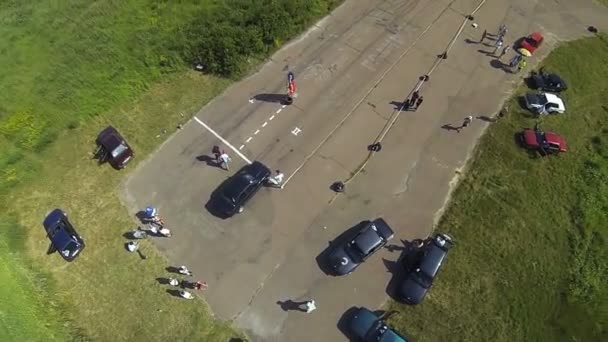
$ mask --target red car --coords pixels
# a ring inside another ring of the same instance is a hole
[[[527,148],[531,150],[538,151],[541,155],[556,154],[567,151],[567,145],[565,140],[557,134],[552,132],[543,132],[537,129],[525,129],[522,134],[522,144]]]
[[[535,32],[524,38],[523,39],[521,43],[521,48],[528,50],[532,55],[536,49],[541,45],[544,39],[544,37],[539,32]]]

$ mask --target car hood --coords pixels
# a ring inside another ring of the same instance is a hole
[[[367,333],[373,328],[376,323],[378,319],[372,312],[364,308],[360,308],[355,312],[353,313],[351,317],[349,326],[352,333],[357,337],[362,340],[366,337]]]
[[[353,271],[360,263],[355,262],[352,257],[348,254],[346,250],[347,246],[343,245],[340,245],[329,253],[327,260],[332,271],[337,275],[344,275],[349,273]]]
[[[411,272],[406,278],[402,284],[399,289],[399,296],[401,300],[409,304],[418,304],[422,302],[431,285],[430,282],[425,281],[417,272]]]
[[[545,135],[545,139],[546,139],[548,143],[558,144],[560,147],[560,151],[565,152],[567,151],[567,144],[565,140],[560,136],[555,133],[551,132],[546,132]]]

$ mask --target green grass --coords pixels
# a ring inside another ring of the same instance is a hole
[[[481,140],[465,177],[455,192],[437,231],[450,233],[455,239],[456,245],[434,287],[422,305],[410,307],[392,303],[391,307],[401,313],[392,317],[392,324],[416,341],[599,341],[608,339],[608,251],[607,247],[608,195],[608,66],[608,36],[602,36],[564,44],[556,49],[543,63],[547,70],[557,72],[568,82],[570,89],[563,95],[567,108],[566,114],[540,119],[542,129],[558,132],[568,140],[569,152],[557,157],[533,158],[514,143],[514,133],[526,127],[533,127],[536,121],[512,99],[508,116],[492,126]],[[518,96],[528,90],[523,87],[518,90]]]
[[[118,128],[134,147],[137,156],[129,170],[145,159],[181,123],[228,86],[231,80],[189,72],[186,60],[189,49],[206,50],[192,35],[195,29],[222,22],[227,18],[213,11],[231,11],[232,6],[257,10],[266,3],[260,0],[159,1],[145,0],[115,1],[66,0],[62,1],[5,1],[0,10],[0,144],[0,333],[3,341],[93,340],[104,341],[139,340],[163,341],[169,340],[224,341],[239,335],[227,323],[215,321],[201,301],[181,301],[168,295],[155,278],[166,275],[167,260],[146,240],[141,247],[148,259],[144,261],[124,251],[122,233],[134,228],[133,220],[119,201],[116,190],[128,171],[116,172],[107,166],[99,167],[91,160],[94,138],[102,127],[111,124]],[[49,243],[40,226],[44,215],[56,206],[68,211],[74,224],[86,240],[88,246],[75,263],[67,264],[57,255],[45,255]],[[280,37],[238,69],[246,71],[292,35],[339,4],[341,0],[316,0],[312,4],[297,0],[292,8],[308,8],[311,12],[301,13]],[[263,31],[271,35],[283,29],[284,21],[279,20]],[[279,0],[274,6],[290,6],[292,0]],[[232,42],[239,46],[241,37],[232,37]],[[235,11],[232,20],[241,20],[239,12]]]

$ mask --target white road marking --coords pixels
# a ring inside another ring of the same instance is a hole
[[[267,126],[268,122],[267,121],[263,123],[262,126],[263,127]]]
[[[246,141],[246,143],[249,143],[252,139],[252,137],[249,137]]]
[[[281,108],[286,108],[287,105],[282,105]]]
[[[273,120],[275,116],[276,115],[271,115],[273,116],[269,117],[269,121]]]
[[[239,149],[240,150],[241,150],[246,146],[244,144],[240,146]]]
[[[217,138],[224,144],[234,151],[234,152],[246,162],[249,164],[253,163],[248,159],[248,158],[237,149],[225,139],[212,129],[206,124],[202,121],[196,117],[194,117],[195,120],[212,134]]]
[[[281,109],[278,109],[275,113],[277,114],[281,112],[282,111],[282,107]]]
[[[254,102],[255,104],[255,99],[254,98],[250,98],[249,101],[249,103],[253,104]]]
[[[261,131],[259,129],[255,131],[254,134],[255,135],[256,135]]]
[[[298,136],[299,133],[303,131],[300,128],[296,127],[290,132],[294,135],[297,136]]]

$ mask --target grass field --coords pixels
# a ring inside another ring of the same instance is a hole
[[[417,341],[595,341],[608,340],[608,234],[608,115],[608,35],[564,44],[551,53],[544,63],[546,70],[557,72],[568,82],[570,89],[564,94],[567,110],[563,115],[534,119],[520,107],[516,98],[510,100],[510,115],[489,128],[479,145],[465,177],[454,194],[451,203],[437,229],[452,235],[457,241],[435,286],[423,305],[408,307],[393,303],[392,308],[400,312],[392,318],[392,323],[402,332]],[[558,132],[568,140],[569,152],[556,157],[533,157],[515,144],[514,134],[527,126],[531,129],[538,120],[542,129]],[[523,94],[527,89],[522,86],[517,95]]]
[[[149,0],[103,1],[68,0],[64,1],[6,1],[0,9],[0,113],[0,279],[0,339],[4,341],[94,340],[103,341],[141,340],[162,341],[171,340],[226,341],[239,336],[228,324],[215,321],[201,301],[182,301],[169,295],[155,279],[166,275],[167,261],[146,241],[141,249],[148,258],[144,261],[125,252],[123,233],[135,228],[134,222],[118,200],[117,188],[128,170],[118,173],[107,166],[99,167],[91,160],[95,135],[109,123],[118,128],[136,150],[136,159],[130,169],[140,162],[198,109],[228,86],[231,80],[190,72],[179,45],[189,25],[205,24],[198,20],[223,20],[210,12],[220,2],[228,9],[241,1],[154,1]],[[43,233],[41,223],[46,213],[56,207],[64,208],[88,246],[75,263],[67,264],[57,255],[46,256],[48,240]],[[302,29],[340,3],[335,0],[316,0],[313,15],[307,13],[289,29]],[[262,2],[253,0],[248,6],[262,6]]]

